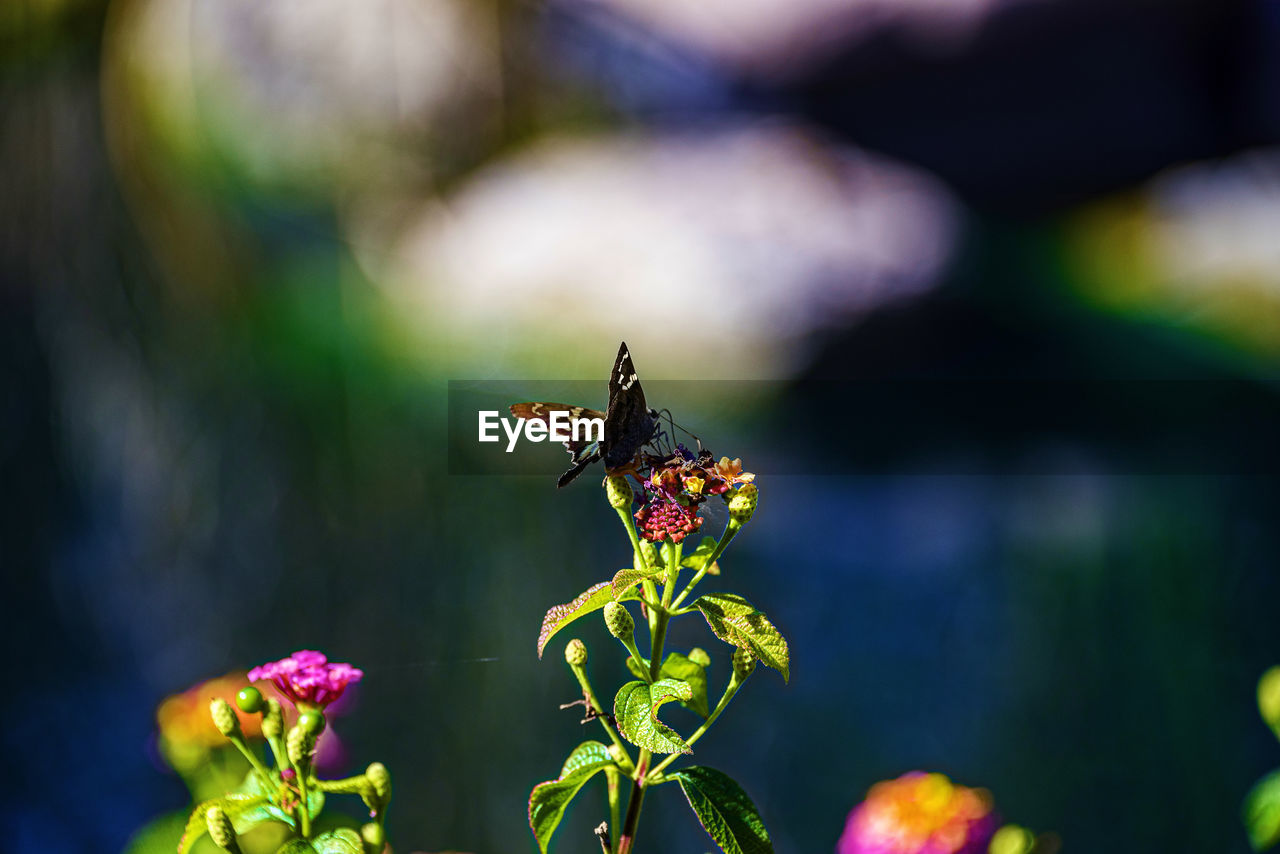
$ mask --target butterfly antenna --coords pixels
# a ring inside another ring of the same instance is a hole
[[[699,437],[675,422],[670,409],[662,409],[660,414],[670,426],[673,432],[678,430],[693,439],[697,445],[699,453],[703,450],[703,446]]]

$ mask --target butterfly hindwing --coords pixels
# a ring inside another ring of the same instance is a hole
[[[571,433],[573,424],[581,420],[605,419],[605,413],[585,407],[551,402],[526,402],[514,404],[509,407],[512,416],[529,420],[538,420],[550,425],[552,412],[566,412],[569,416]],[[573,456],[575,464],[595,450],[596,442],[586,438],[590,433],[584,430],[578,440],[569,439],[564,444],[569,453]]]

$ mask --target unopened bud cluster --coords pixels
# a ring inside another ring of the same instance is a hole
[[[624,641],[630,641],[634,633],[634,620],[624,606],[617,602],[608,602],[604,608],[604,620],[609,631],[614,637]]]
[[[580,667],[586,664],[587,658],[587,650],[585,645],[580,639],[574,638],[567,645],[565,651],[565,658],[567,663],[572,667]]]
[[[731,520],[740,525],[749,521],[754,514],[758,501],[758,488],[752,483],[747,483],[736,490],[730,499],[728,506]]]

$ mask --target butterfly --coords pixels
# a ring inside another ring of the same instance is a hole
[[[572,458],[571,466],[557,481],[557,487],[563,487],[574,480],[593,462],[602,459],[607,473],[631,467],[658,430],[659,413],[648,407],[627,345],[622,341],[609,380],[609,395],[606,413],[580,406],[548,402],[527,402],[510,405],[510,413],[518,418],[539,420],[551,425],[552,412],[566,412],[571,426],[582,420],[603,420],[603,437],[597,442],[587,440],[591,431],[581,430],[581,438],[572,438],[564,443]]]

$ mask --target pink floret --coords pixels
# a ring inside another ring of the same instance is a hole
[[[364,672],[347,663],[338,662],[330,663],[323,653],[311,650],[301,650],[284,659],[264,664],[251,670],[248,675],[250,682],[269,678],[283,695],[296,704],[303,703],[325,706],[340,697],[348,685],[360,681]]]

